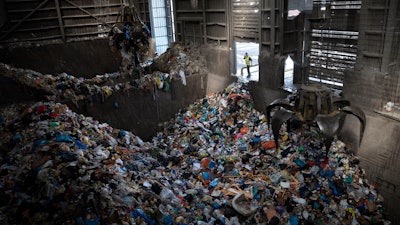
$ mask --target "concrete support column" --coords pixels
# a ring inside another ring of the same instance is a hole
[[[260,86],[267,88],[276,89],[280,87],[284,84],[284,62],[285,58],[277,56],[273,57],[269,56],[268,52],[264,51],[261,51],[260,54],[259,59],[260,71],[259,82]]]
[[[237,79],[235,76],[231,76],[230,60],[232,57],[232,53],[228,46],[220,46],[208,45],[204,46],[202,54],[205,56],[208,70],[209,70],[209,77],[207,85],[207,93],[213,92],[221,90],[231,83]]]

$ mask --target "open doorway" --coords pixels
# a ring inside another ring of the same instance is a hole
[[[284,70],[284,89],[292,89],[293,87],[293,82],[294,66],[294,62],[290,56],[288,56],[285,61]]]
[[[236,62],[236,76],[241,80],[245,82],[252,81],[259,81],[259,67],[258,63],[259,53],[259,45],[258,43],[248,42],[235,42]],[[246,52],[251,57],[252,61],[250,69],[250,76],[248,79],[247,69],[246,64],[244,58]]]

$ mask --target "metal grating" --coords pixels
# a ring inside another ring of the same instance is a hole
[[[357,46],[359,33],[358,30],[358,12],[361,7],[361,1],[314,1],[314,4],[321,4],[330,7],[330,15],[325,19],[319,18],[312,22],[309,55],[308,79],[312,82],[320,82],[337,89],[342,89],[345,71],[354,69],[357,57]]]
[[[344,9],[342,10],[351,9],[361,9],[361,7],[362,1],[332,1],[331,4],[331,8],[335,10],[339,10]]]

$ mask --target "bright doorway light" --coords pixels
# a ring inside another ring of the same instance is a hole
[[[150,13],[152,28],[152,36],[155,43],[156,51],[159,55],[160,54],[164,53],[169,46],[170,43],[174,41],[173,29],[172,8],[172,1],[166,0],[150,0],[149,3]]]
[[[291,88],[293,86],[293,82],[294,66],[294,62],[290,56],[288,56],[285,61],[284,74],[284,87],[287,88]]]
[[[259,55],[259,45],[258,43],[248,42],[235,42],[236,62],[237,69],[236,70],[236,76],[238,76],[239,80],[248,81],[259,81],[259,67],[258,63]],[[250,71],[251,75],[250,78],[247,78],[247,70],[244,58],[246,51],[252,60],[252,66],[250,67]]]

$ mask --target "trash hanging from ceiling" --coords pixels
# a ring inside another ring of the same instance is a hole
[[[121,71],[123,75],[140,74],[140,64],[146,61],[150,57],[152,56],[152,52],[154,52],[154,48],[151,37],[151,33],[148,26],[141,20],[133,5],[129,6],[122,6],[119,14],[114,25],[111,28],[108,34],[110,47],[113,52],[119,52],[122,58],[121,67]]]

